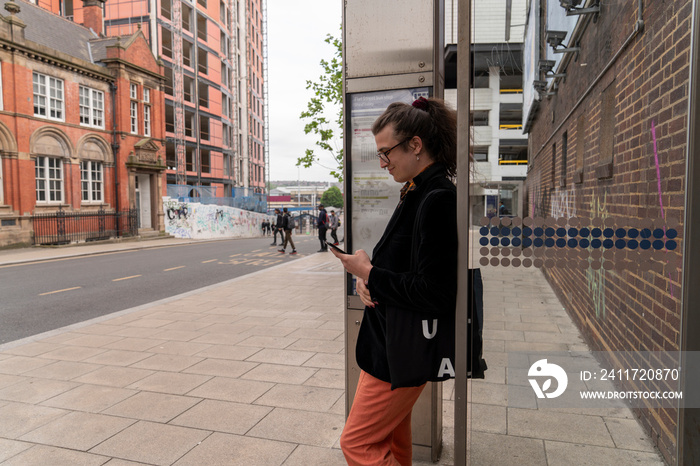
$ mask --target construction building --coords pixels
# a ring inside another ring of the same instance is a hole
[[[153,2],[146,0],[90,0],[103,10],[104,34],[108,36],[131,34],[140,29],[147,39],[155,56],[162,58],[165,66],[165,98],[167,183],[171,194],[179,196],[226,197],[260,195],[265,194],[268,169],[266,115],[266,0],[157,0]],[[69,0],[38,0],[39,5],[80,23],[85,13],[84,7]],[[187,186],[187,188],[171,189],[174,185]]]

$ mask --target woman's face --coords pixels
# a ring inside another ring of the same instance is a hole
[[[388,170],[396,182],[400,183],[404,183],[412,179],[420,173],[424,167],[416,157],[420,151],[416,149],[414,142],[410,141],[406,144],[395,146],[403,141],[395,139],[394,130],[393,125],[387,125],[375,135],[375,140],[378,151],[383,152],[390,151],[386,157],[390,161],[387,163],[383,158],[379,158],[381,167]]]

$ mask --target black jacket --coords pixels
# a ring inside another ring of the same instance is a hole
[[[456,188],[448,178],[442,165],[434,164],[414,179],[415,189],[407,193],[403,201],[399,203],[372,255],[372,268],[368,282],[371,296],[379,304],[372,308],[366,308],[357,341],[356,356],[360,368],[379,379],[392,384],[392,388],[421,385],[427,381],[445,380],[451,376],[439,370],[438,365],[447,357],[454,357],[454,322],[457,286],[457,245]],[[426,199],[417,219],[420,203]]]

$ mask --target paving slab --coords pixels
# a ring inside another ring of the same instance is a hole
[[[271,466],[282,465],[295,448],[294,444],[261,438],[255,438],[219,433],[214,433],[173,465],[178,466],[227,465],[234,466]]]

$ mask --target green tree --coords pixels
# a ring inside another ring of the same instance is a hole
[[[331,175],[342,182],[343,177],[343,160],[342,137],[343,120],[342,99],[342,40],[328,33],[325,42],[333,46],[334,50],[333,58],[329,61],[323,59],[319,62],[324,71],[316,82],[308,80],[306,89],[313,89],[314,95],[307,104],[307,109],[301,113],[300,117],[306,122],[304,130],[305,134],[314,133],[318,138],[315,143],[322,151],[329,153],[335,163],[335,167],[326,167],[320,164],[321,157],[312,149],[307,149],[304,156],[297,158],[297,166],[311,167],[314,163],[329,169]],[[327,117],[327,107],[337,107],[337,113],[332,120]]]
[[[335,186],[332,186],[322,194],[321,203],[325,206],[338,208],[342,208],[344,204],[343,196],[339,188]]]

